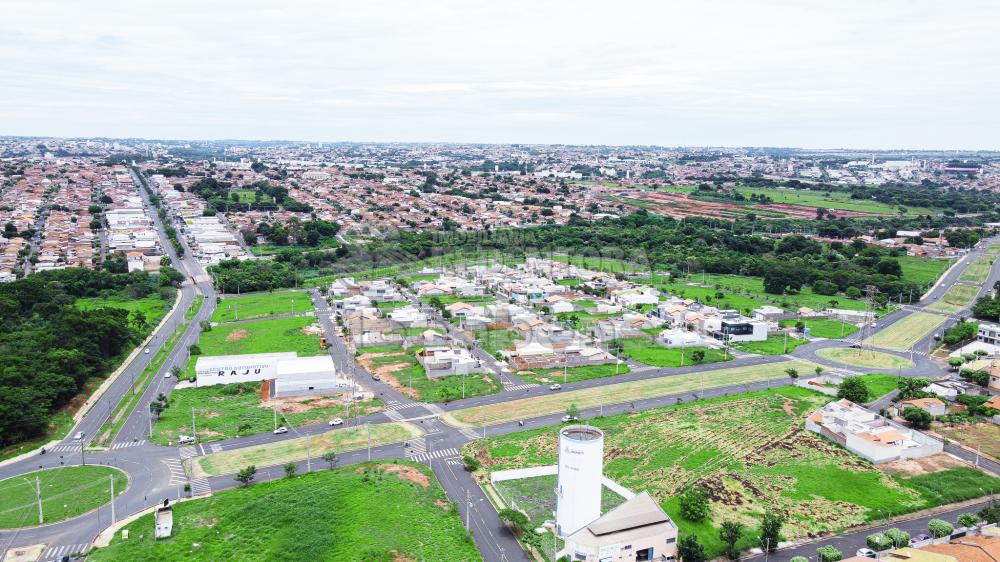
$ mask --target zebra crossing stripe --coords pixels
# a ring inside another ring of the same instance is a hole
[[[206,479],[195,479],[190,481],[191,489],[193,495],[197,495],[210,494],[212,491],[209,481]]]
[[[187,477],[180,460],[176,459],[166,459],[163,461],[170,473],[170,484],[181,484],[187,482]]]
[[[181,460],[193,457],[198,456],[198,450],[193,446],[184,446],[179,448],[179,455]]]
[[[210,451],[213,453],[217,453],[222,451],[223,450],[223,446],[218,444],[211,444],[210,447]]]
[[[51,452],[71,452],[78,451],[82,448],[80,445],[65,444],[61,445],[57,445],[50,449]]]
[[[390,420],[398,422],[404,420],[405,416],[394,410],[388,410],[384,412]]]
[[[463,435],[471,439],[478,439],[481,435],[475,431],[470,428],[461,428],[460,431]]]
[[[528,389],[533,388],[540,386],[540,385],[528,383],[520,384],[505,387],[505,391],[516,391]]]
[[[89,546],[86,542],[77,544],[58,546],[48,548],[42,558],[45,559],[60,560],[63,556],[67,556],[76,553],[86,553]]]
[[[441,459],[453,457],[457,457],[459,455],[459,451],[454,448],[448,448],[435,451],[431,451],[430,453],[424,453],[412,456],[412,459],[420,462],[435,459]]]
[[[411,459],[427,453],[427,449],[426,440],[421,438],[409,440],[405,442],[407,451],[406,456]]]
[[[110,448],[111,450],[115,450],[135,446],[146,444],[146,440],[140,440],[138,441],[131,441],[113,444]]]

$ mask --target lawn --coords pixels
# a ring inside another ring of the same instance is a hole
[[[261,318],[272,316],[302,313],[312,311],[314,307],[309,293],[301,291],[287,291],[274,293],[255,293],[238,296],[228,296],[220,300],[210,320],[218,323]]]
[[[860,378],[868,389],[872,400],[879,398],[897,389],[900,377],[893,375],[874,373],[861,375]]]
[[[967,308],[971,305],[979,291],[981,287],[970,285],[960,285],[956,284],[951,286],[940,299],[928,306],[929,309],[950,313],[957,313]]]
[[[137,312],[143,313],[150,331],[156,326],[173,305],[173,300],[162,300],[158,294],[153,294],[140,299],[130,299],[123,297],[113,297],[103,298],[95,297],[78,299],[73,303],[77,308],[85,311],[105,307],[124,309],[130,313]]]
[[[847,348],[826,348],[815,351],[817,355],[823,358],[848,365],[863,367],[887,369],[913,368],[914,364],[906,358],[876,351]]]
[[[736,190],[748,198],[753,194],[767,195],[775,204],[793,204],[819,208],[891,215],[898,215],[899,207],[873,200],[859,199],[853,199],[850,193],[839,191],[818,191],[800,189],[752,187],[740,187]],[[906,207],[906,216],[932,214],[931,209],[916,207]],[[692,186],[668,186],[665,190],[680,192],[695,192],[696,188]]]
[[[115,496],[121,494],[127,486],[127,476],[117,468],[94,465],[48,469],[24,474],[0,482],[0,497],[4,498],[0,512],[0,528],[38,526],[38,514],[35,476],[39,479],[42,499],[43,523],[49,524],[82,514],[110,501],[110,478],[114,478]]]
[[[613,363],[607,364],[578,366],[565,369],[559,368],[530,371],[518,371],[518,376],[526,381],[541,384],[576,382],[598,378],[612,377],[629,373],[631,369],[625,362],[618,364]]]
[[[277,412],[277,424],[293,427],[326,421],[336,417],[347,419],[382,411],[382,402],[378,399],[350,404],[350,409],[343,401],[343,396],[321,396],[286,398],[263,404],[260,398],[260,382],[217,385],[198,388],[185,388],[174,390],[169,397],[169,406],[161,415],[154,425],[152,442],[162,445],[176,441],[180,434],[191,435],[191,417],[193,408],[196,414],[197,433],[201,441],[212,441],[269,432],[274,429],[274,413]]]
[[[932,430],[947,438],[960,443],[972,449],[979,448],[982,453],[996,459],[1000,459],[1000,426],[992,423],[978,423],[957,425],[943,424],[936,424]]]
[[[572,287],[582,284],[581,280],[577,278],[564,278],[555,282],[559,285],[565,286]]]
[[[445,376],[432,379],[427,376],[423,366],[419,364],[414,355],[419,348],[413,347],[406,351],[390,352],[374,357],[366,355],[359,356],[358,361],[369,373],[377,373],[384,381],[395,389],[415,399],[427,402],[443,402],[498,392],[503,387],[493,375],[485,373]]]
[[[705,355],[699,364],[706,364],[731,360],[734,356],[722,350],[704,347],[680,348],[666,348],[649,339],[643,338],[626,338],[618,341],[622,344],[623,356],[644,364],[657,367],[673,367],[688,366],[696,364],[692,357],[695,352],[700,352]]]
[[[270,204],[274,203],[274,198],[264,192],[260,192],[260,197],[258,201],[255,190],[243,189],[238,189],[236,190],[230,190],[230,198],[233,193],[237,194],[239,203],[246,204],[256,204],[254,203]]]
[[[985,251],[986,254],[994,255],[1000,255],[1000,243],[994,243],[987,247]]]
[[[498,351],[509,349],[515,341],[521,341],[519,335],[513,330],[482,329],[474,332],[475,338],[483,349],[495,357]]]
[[[783,320],[779,322],[782,327],[793,327],[800,322],[804,324],[809,330],[809,335],[816,337],[832,339],[837,339],[848,336],[858,331],[858,327],[852,324],[839,321],[820,318],[804,318],[799,320],[793,319]]]
[[[902,271],[902,279],[913,282],[923,286],[928,286],[934,283],[952,264],[952,260],[946,259],[939,259],[911,256],[900,256],[895,258],[900,264]]]
[[[95,550],[87,559],[96,562],[129,562],[137,560],[155,560],[165,562],[215,562],[221,560],[256,562],[279,560],[341,561],[444,560],[467,562],[482,561],[459,516],[430,469],[414,463],[378,462],[327,470],[216,493],[210,497],[176,504],[173,508],[173,537],[161,540],[152,540],[153,515],[145,515],[126,526],[131,537],[124,541],[119,533],[108,547]]]
[[[816,310],[823,310],[827,308],[837,308],[855,310],[865,310],[865,304],[863,300],[854,299],[841,295],[821,295],[813,293],[809,287],[804,287],[798,294],[786,294],[780,295],[765,293],[762,278],[732,275],[708,274],[706,275],[692,275],[688,280],[696,282],[703,282],[712,287],[716,287],[758,299],[767,300],[789,310],[806,307]]]
[[[906,351],[919,341],[931,333],[947,320],[947,316],[923,312],[913,312],[896,321],[886,328],[879,331],[864,341],[866,345],[899,351]]]
[[[264,467],[306,460],[311,455],[313,462],[323,463],[320,459],[323,453],[333,451],[337,453],[365,448],[369,442],[368,438],[370,430],[370,443],[372,447],[400,442],[423,435],[423,431],[411,424],[402,422],[344,427],[317,435],[297,438],[214,453],[189,459],[189,467],[196,478],[232,474],[249,465]]]
[[[795,348],[809,342],[804,338],[798,338],[791,336],[786,336],[779,334],[771,334],[763,341],[734,342],[731,347],[747,353],[763,355],[781,355],[792,352]]]
[[[988,254],[978,256],[970,265],[969,264],[959,277],[959,280],[972,283],[982,283],[987,280],[996,256]]]
[[[319,346],[320,334],[307,333],[302,330],[313,324],[315,319],[308,317],[292,317],[216,326],[210,331],[202,333],[198,344],[201,350],[201,355],[208,356],[241,354],[285,352],[297,352],[299,356],[311,356],[326,353]],[[187,365],[186,376],[194,376],[194,365],[198,356],[193,354]]]
[[[458,427],[505,422],[563,412],[571,403],[581,409],[675,394],[690,393],[709,388],[734,385],[745,385],[763,381],[787,379],[786,369],[793,368],[800,372],[811,372],[816,365],[803,361],[793,360],[760,365],[724,368],[680,375],[625,382],[578,390],[558,392],[542,396],[456,410],[446,413],[441,419],[451,425]]]
[[[717,525],[726,520],[739,520],[748,526],[742,545],[748,547],[763,512],[772,511],[789,515],[782,534],[792,540],[862,524],[881,518],[880,512],[910,512],[984,494],[978,488],[998,488],[1000,480],[974,470],[961,468],[915,477],[892,476],[822,437],[802,429],[804,417],[832,398],[802,388],[785,387],[588,420],[605,432],[604,475],[635,492],[646,490],[658,500],[684,533],[696,534],[711,558],[722,553]],[[545,428],[478,440],[466,446],[465,454],[475,453],[483,462],[484,472],[554,464],[557,458],[557,429]],[[707,488],[713,503],[709,522],[692,523],[681,516],[676,494],[693,483]]]

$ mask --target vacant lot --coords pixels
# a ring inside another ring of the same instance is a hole
[[[671,367],[688,366],[700,363],[705,364],[731,360],[733,355],[722,350],[700,347],[695,347],[684,349],[675,348],[669,349],[647,338],[630,338],[621,340],[623,356],[644,364],[659,367]],[[699,351],[703,356],[700,362],[695,362],[692,355]]]
[[[430,470],[419,464],[401,463],[370,463],[309,474],[221,492],[210,497],[174,505],[173,537],[165,540],[138,540],[141,534],[151,538],[152,515],[146,515],[129,524],[130,540],[115,539],[108,547],[94,551],[87,559],[102,562],[129,562],[137,560],[212,562],[223,560],[258,562],[277,560],[354,560],[387,561],[444,560],[470,562],[482,560],[463,527],[462,521]]]
[[[845,348],[826,348],[815,351],[817,355],[826,359],[849,365],[862,367],[888,369],[911,368],[915,365],[908,359],[887,353],[868,350]]]
[[[278,442],[235,449],[193,458],[189,460],[191,471],[195,477],[216,476],[235,473],[246,466],[253,465],[260,467],[279,465],[306,460],[310,455],[314,463],[322,464],[321,455],[327,451],[342,452],[365,448],[369,442],[368,438],[370,430],[370,442],[372,447],[395,443],[421,436],[424,432],[415,426],[404,422],[344,427],[317,435],[284,440]]]
[[[208,332],[203,332],[198,343],[202,355],[207,356],[239,354],[286,352],[297,352],[299,356],[310,356],[323,354],[324,350],[319,348],[320,332],[318,328],[310,329],[315,320],[309,317],[293,317],[217,326]],[[197,357],[193,355],[187,366],[187,376],[194,376],[194,367]]]
[[[734,348],[747,353],[763,355],[780,355],[791,352],[800,345],[808,343],[808,339],[776,334],[768,335],[767,340],[759,341],[737,342],[733,344]]]
[[[948,319],[947,317],[937,314],[922,312],[913,312],[896,321],[888,327],[881,330],[865,340],[864,344],[899,351],[907,351],[917,342],[930,334]]]
[[[220,300],[211,318],[211,322],[231,322],[237,320],[245,320],[312,311],[314,307],[309,293],[298,291],[290,291],[277,293],[258,293],[239,296],[229,296]]]
[[[506,350],[513,346],[513,342],[522,340],[515,331],[503,329],[483,329],[474,331],[474,336],[476,340],[485,351],[495,356],[499,350]]]
[[[692,275],[688,280],[696,282],[703,282],[710,286],[749,296],[756,299],[769,301],[789,310],[795,310],[801,307],[806,307],[816,310],[823,310],[827,308],[839,308],[855,310],[865,310],[865,301],[850,298],[842,295],[836,295],[832,296],[815,294],[809,287],[804,287],[799,293],[778,295],[765,293],[762,278],[733,275],[707,274],[709,275]]]
[[[627,374],[632,370],[623,362],[618,364],[613,363],[607,364],[578,366],[565,369],[556,368],[550,369],[542,369],[531,371],[519,371],[517,375],[525,381],[541,384],[548,384],[553,382],[566,383]]]
[[[445,376],[432,379],[428,377],[423,367],[413,355],[419,348],[412,347],[406,351],[386,351],[379,353],[367,353],[370,348],[366,348],[365,353],[358,357],[358,363],[370,373],[375,374],[395,389],[415,399],[428,402],[446,402],[467,397],[489,394],[499,391],[502,387],[493,375],[485,373]]]
[[[811,336],[822,338],[837,339],[848,336],[858,331],[858,327],[849,323],[819,318],[807,318],[798,320],[794,319],[784,320],[780,321],[780,325],[784,327],[794,327],[800,322],[808,328]]]
[[[364,402],[352,403],[349,409],[342,395],[286,398],[262,403],[260,397],[260,382],[219,385],[197,388],[186,388],[175,390],[169,395],[169,406],[161,415],[154,426],[152,442],[163,445],[176,441],[180,434],[191,435],[192,408],[196,414],[197,433],[200,441],[210,441],[268,432],[274,429],[275,412],[277,415],[277,425],[296,426],[325,421],[337,417],[346,419],[382,411],[382,402],[377,399]]]
[[[722,291],[713,287],[694,284],[670,283],[658,283],[654,286],[659,290],[667,292],[680,298],[696,300],[723,309],[735,309],[747,314],[754,309],[767,304],[765,301],[740,295],[730,292]],[[700,282],[699,276],[692,276],[691,282]]]
[[[927,307],[933,310],[937,310],[950,313],[956,313],[969,307],[972,303],[980,289],[980,286],[966,285],[956,285],[950,287],[940,299]]]
[[[996,256],[988,254],[984,254],[976,258],[962,273],[958,280],[973,283],[982,283],[987,280]]]
[[[1000,459],[1000,426],[992,423],[978,423],[957,425],[939,424],[934,426],[934,431],[949,439],[956,441],[972,449],[979,449],[984,455],[988,455],[996,459]]]
[[[769,364],[729,368],[606,385],[599,387],[555,393],[543,396],[457,410],[447,413],[441,420],[455,426],[490,424],[564,412],[570,403],[582,409],[607,404],[622,403],[647,398],[698,391],[702,389],[733,385],[743,385],[768,380],[787,380],[786,369],[793,368],[800,372],[810,372],[816,365],[803,361],[783,361]]]
[[[932,285],[950,266],[953,260],[945,259],[934,259],[922,257],[910,256],[900,256],[895,258],[901,265],[903,279],[922,285]]]
[[[38,512],[35,477],[39,477],[45,525],[82,514],[110,501],[111,476],[115,482],[115,494],[119,495],[127,487],[127,477],[121,470],[104,466],[88,465],[42,470],[0,481],[0,497],[4,498],[0,506],[0,528],[38,526]]]
[[[722,553],[717,527],[723,520],[738,520],[749,526],[744,545],[756,534],[761,512],[778,512],[789,519],[782,533],[790,539],[841,529],[880,518],[879,510],[900,514],[984,494],[979,489],[999,485],[1000,480],[971,469],[961,468],[910,478],[887,474],[803,427],[803,417],[832,398],[793,386],[690,403],[648,411],[587,421],[605,431],[605,475],[634,491],[648,490],[686,533],[697,534],[711,557]],[[466,445],[466,452],[477,455],[487,471],[553,464],[557,456],[557,430],[548,428],[489,438]],[[676,494],[693,483],[708,489],[712,505],[710,521],[694,524],[681,517]]]
[[[898,384],[900,377],[894,375],[871,373],[869,374],[861,375],[861,379],[869,391],[870,396],[873,400],[881,397],[898,388]]]
[[[146,321],[150,332],[157,325],[173,305],[174,299],[167,301],[160,298],[157,294],[138,299],[131,299],[123,297],[116,297],[100,298],[96,297],[88,298],[80,298],[73,302],[79,310],[90,310],[105,307],[116,308],[126,310],[131,313],[142,313]]]

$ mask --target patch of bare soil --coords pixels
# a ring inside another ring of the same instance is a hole
[[[415,562],[414,559],[397,552],[393,551],[391,553],[393,562]]]
[[[436,505],[444,511],[449,511],[450,507],[448,503],[440,499],[436,499],[437,500],[434,500],[435,505]]]
[[[324,331],[318,324],[312,324],[301,329],[302,333],[310,335],[323,335]]]
[[[788,415],[793,417],[797,415],[796,414],[793,408],[794,402],[790,400],[786,400],[783,404],[783,411]]]
[[[943,453],[915,459],[899,460],[879,465],[878,468],[888,473],[900,475],[906,477],[910,477],[937,472],[953,468],[967,466],[964,462],[949,455]]]
[[[391,474],[396,474],[400,479],[412,482],[419,485],[424,488],[428,488],[430,484],[429,479],[425,474],[414,467],[407,465],[388,464],[379,466],[383,472]]]
[[[261,406],[267,408],[275,408],[279,411],[285,413],[300,413],[314,409],[334,407],[342,404],[343,400],[341,396],[325,396],[317,398],[309,397],[296,397],[276,399],[262,402]]]
[[[245,329],[236,329],[226,336],[225,340],[229,342],[239,341],[248,337],[251,335],[249,331]]]
[[[208,411],[203,414],[203,417],[208,418],[216,418],[222,415],[218,412],[214,411]]]

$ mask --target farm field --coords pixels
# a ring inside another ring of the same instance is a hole
[[[130,299],[123,297],[113,297],[103,298],[99,297],[79,298],[74,301],[74,305],[79,309],[85,311],[105,307],[116,308],[126,310],[130,313],[137,312],[143,314],[150,331],[154,328],[166,314],[173,305],[173,300],[162,300],[158,294],[153,294],[140,299]]]
[[[805,318],[800,320],[792,319],[782,320],[778,323],[783,327],[793,327],[800,322],[808,328],[811,336],[832,339],[837,339],[851,335],[860,329],[856,326],[849,323],[821,318]]]
[[[983,495],[982,488],[999,485],[1000,480],[968,467],[909,477],[890,474],[802,427],[805,416],[833,398],[794,386],[681,404],[664,408],[587,420],[605,432],[605,475],[634,492],[646,490],[659,501],[684,533],[696,534],[711,558],[723,552],[717,527],[723,520],[737,520],[748,526],[742,546],[749,546],[764,511],[775,511],[789,516],[782,534],[790,539],[839,530],[881,518],[879,510],[900,514]],[[556,463],[558,431],[553,427],[482,439],[466,445],[464,453],[473,454],[483,463],[483,472]],[[681,516],[677,494],[692,483],[707,488],[712,506],[709,521],[694,524]]]
[[[210,497],[175,504],[173,537],[155,541],[151,539],[152,515],[143,516],[126,526],[131,538],[123,541],[119,533],[108,547],[95,550],[87,559],[98,562],[129,562],[139,560],[155,560],[165,562],[216,562],[222,560],[257,562],[276,560],[367,560],[371,561],[438,560],[473,562],[482,560],[456,512],[432,472],[419,464],[380,462],[320,471],[216,493]],[[140,542],[139,535],[151,536]]]
[[[954,260],[946,259],[938,259],[910,256],[900,256],[895,258],[900,264],[903,278],[921,285],[932,285],[951,265]]]
[[[959,280],[972,283],[982,283],[987,280],[996,256],[988,253],[976,258],[963,272],[959,277]]]
[[[324,452],[333,451],[337,453],[365,448],[368,443],[368,433],[370,429],[371,443],[372,447],[395,443],[423,435],[423,431],[411,424],[404,422],[393,422],[389,423],[344,427],[317,435],[289,439],[273,443],[258,445],[195,457],[186,461],[195,477],[216,476],[235,473],[246,466],[253,465],[260,467],[279,465],[306,460],[310,454],[314,463],[322,463],[321,457]]]
[[[623,362],[616,365],[615,363],[596,365],[587,365],[563,369],[559,368],[529,371],[519,371],[518,376],[526,381],[541,384],[576,382],[598,378],[612,377],[629,373],[632,369]]]
[[[860,367],[888,369],[911,368],[915,365],[908,359],[892,354],[869,350],[863,350],[848,348],[826,348],[815,351],[817,355],[826,359],[849,365]]]
[[[939,300],[928,306],[929,309],[952,313],[956,313],[969,307],[973,302],[980,289],[980,286],[966,285],[960,285],[956,284],[951,286]]]
[[[456,410],[446,413],[441,419],[450,425],[458,427],[497,423],[563,412],[570,403],[581,409],[654,397],[698,391],[702,389],[733,385],[742,385],[764,381],[788,379],[784,369],[793,368],[801,372],[811,371],[816,365],[804,361],[792,360],[760,365],[733,367],[680,375],[625,382],[572,391],[564,391],[543,396]]]
[[[38,525],[38,510],[36,498],[35,477],[39,477],[42,499],[43,523],[49,524],[80,515],[109,502],[110,496],[110,478],[114,478],[116,496],[124,491],[128,482],[127,476],[118,469],[104,466],[90,465],[41,470],[0,481],[0,497],[4,498],[0,510],[0,528],[32,527]]]
[[[368,347],[364,349],[365,353],[358,357],[358,363],[370,373],[379,375],[381,379],[398,391],[415,399],[428,402],[447,402],[453,400],[498,392],[503,387],[492,374],[482,373],[439,377],[432,379],[427,376],[425,371],[413,355],[418,349],[412,346],[407,352],[402,349],[372,353]]]
[[[218,305],[211,318],[212,322],[220,323],[254,319],[312,311],[314,307],[309,293],[302,291],[284,291],[286,292],[246,294],[239,296],[228,296],[219,300]]]
[[[854,299],[841,295],[820,295],[813,293],[809,287],[803,287],[800,293],[779,295],[765,293],[762,278],[734,275],[707,274],[689,276],[689,281],[704,283],[711,287],[717,287],[757,299],[765,300],[787,309],[796,309],[804,306],[819,311],[829,308],[838,308],[854,310],[865,310],[865,304],[862,300]]]
[[[194,409],[198,439],[203,442],[226,439],[232,437],[271,432],[274,428],[274,414],[277,413],[277,424],[291,427],[324,422],[336,417],[348,419],[382,411],[382,402],[377,399],[353,403],[349,406],[343,403],[343,396],[317,396],[282,398],[263,403],[260,398],[260,383],[253,382],[176,389],[169,395],[169,405],[155,422],[151,442],[162,445],[176,441],[180,434],[191,435],[191,416]]]
[[[979,448],[982,453],[996,459],[1000,459],[1000,426],[992,423],[978,423],[957,425],[943,424],[935,424],[931,430],[949,439],[960,443],[972,449]]]
[[[930,334],[947,320],[947,317],[941,315],[923,312],[912,312],[885,328],[865,340],[863,344],[899,351],[907,351],[917,342]]]
[[[763,355],[780,355],[792,352],[795,348],[809,342],[804,338],[798,338],[790,336],[786,337],[782,335],[774,334],[768,336],[766,340],[762,341],[737,342],[732,344],[732,347],[741,351],[748,353]]]
[[[217,326],[210,331],[202,333],[198,345],[203,356],[284,352],[297,352],[299,356],[321,355],[325,352],[319,347],[320,333],[307,333],[303,330],[316,322],[312,317],[292,317]],[[198,356],[192,355],[186,367],[186,377],[194,376],[194,366]]]

